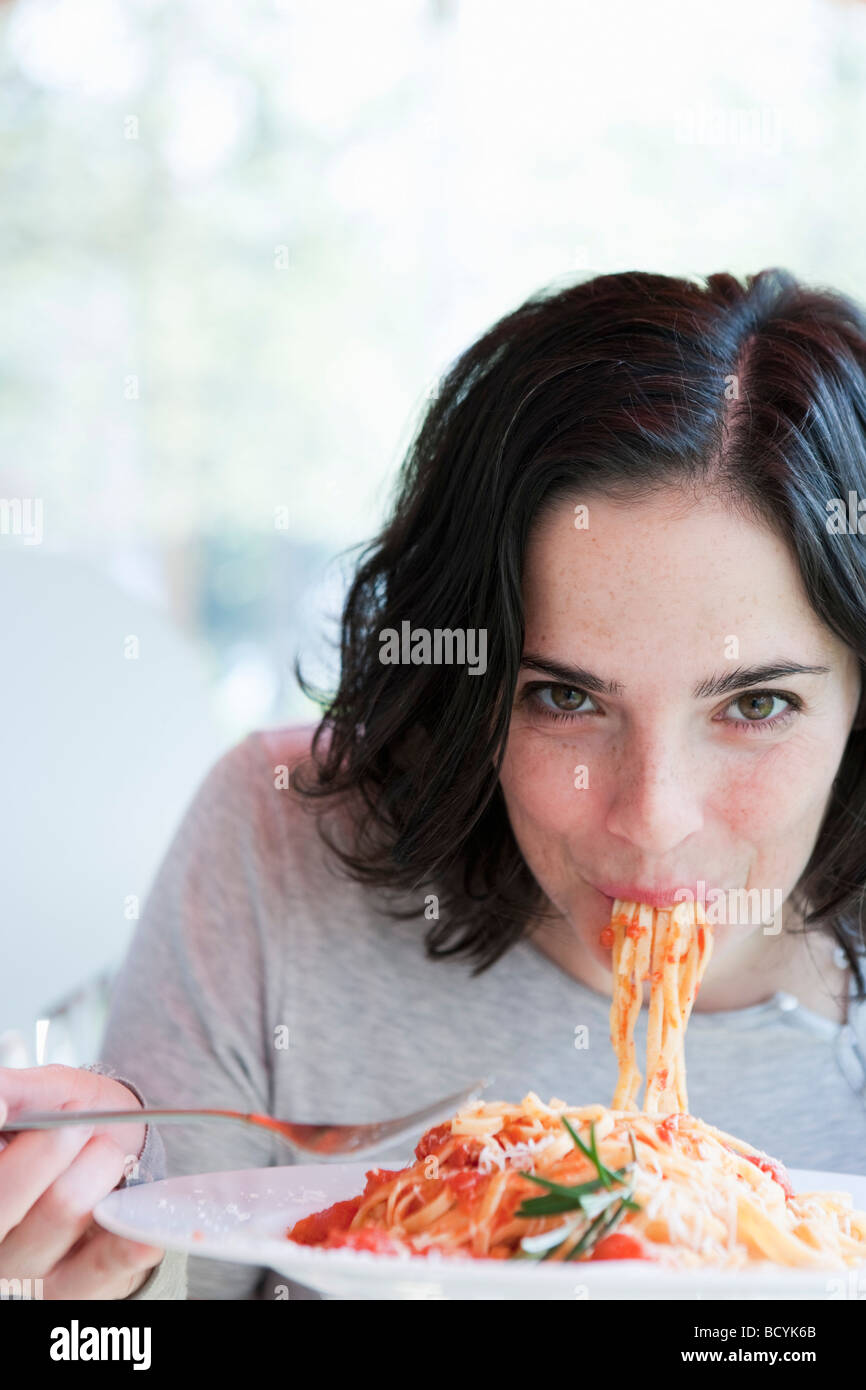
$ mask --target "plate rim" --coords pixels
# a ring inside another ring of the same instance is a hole
[[[220,1247],[219,1237],[197,1241],[191,1234],[171,1234],[167,1240],[149,1239],[132,1223],[115,1214],[114,1208],[126,1206],[138,1187],[150,1194],[160,1188],[170,1194],[181,1185],[187,1197],[191,1183],[224,1180],[272,1181],[276,1172],[295,1176],[300,1186],[306,1174],[340,1170],[358,1176],[381,1164],[367,1162],[270,1165],[266,1167],[220,1170],[133,1183],[108,1193],[93,1207],[93,1217],[105,1228],[129,1239],[205,1259],[262,1266],[303,1284],[303,1272],[382,1279],[386,1284],[398,1280],[429,1285],[439,1274],[453,1273],[456,1279],[478,1277],[495,1283],[526,1279],[529,1272],[525,1262],[449,1255],[375,1252],[305,1246],[284,1237],[244,1235],[231,1241],[232,1254]],[[702,1284],[725,1289],[734,1283],[759,1284],[771,1277],[789,1284],[793,1291],[823,1275],[830,1278],[866,1271],[866,1264],[841,1268],[790,1267],[771,1261],[758,1261],[732,1270],[709,1265],[686,1269],[666,1266],[662,1272],[664,1284],[700,1276]],[[577,1270],[592,1267],[592,1283],[602,1287],[624,1279],[643,1284],[642,1275],[651,1273],[645,1260],[619,1260],[542,1263],[534,1266],[531,1278],[551,1287],[582,1283],[574,1278]],[[787,1168],[796,1191],[850,1191],[844,1180],[853,1179],[866,1184],[866,1174],[845,1174],[822,1170]],[[289,1274],[283,1266],[288,1260],[294,1268]],[[798,1178],[807,1178],[809,1182],[797,1184]],[[675,1296],[661,1291],[660,1298]]]

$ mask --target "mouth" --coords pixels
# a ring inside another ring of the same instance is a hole
[[[607,900],[611,908],[616,899],[626,902],[643,903],[652,908],[659,909],[671,908],[681,901],[695,900],[701,895],[695,891],[697,886],[683,883],[673,885],[649,887],[642,884],[610,884],[592,885],[599,894]]]

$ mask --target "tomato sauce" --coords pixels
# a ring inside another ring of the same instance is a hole
[[[447,1179],[447,1188],[456,1195],[459,1207],[466,1212],[470,1214],[477,1204],[489,1180],[489,1176],[479,1172],[477,1168],[464,1168],[449,1175]]]
[[[366,1185],[362,1195],[364,1199],[368,1197],[379,1187],[385,1185],[404,1170],[373,1169],[366,1173]]]
[[[591,1255],[591,1260],[619,1259],[651,1259],[644,1246],[638,1238],[625,1232],[614,1232],[599,1239]]]
[[[762,1171],[767,1173],[784,1189],[786,1198],[791,1198],[795,1195],[786,1169],[780,1162],[767,1156],[746,1154],[740,1156],[746,1158]]]
[[[471,1136],[458,1137],[451,1152],[443,1161],[443,1168],[445,1172],[461,1168],[477,1166],[478,1158],[483,1148],[483,1142]],[[431,1128],[420,1140],[415,1150],[416,1159],[420,1161],[432,1155],[437,1155],[446,1144],[455,1139],[450,1123]]]
[[[451,1123],[445,1123],[429,1129],[421,1138],[415,1149],[415,1156],[419,1160],[437,1152],[452,1136]]]
[[[402,1247],[390,1237],[387,1232],[375,1227],[366,1227],[359,1230],[347,1231],[333,1231],[323,1243],[323,1248],[346,1248],[380,1254],[392,1254],[401,1253]]]
[[[666,1117],[657,1127],[657,1132],[660,1138],[665,1142],[669,1144],[673,1142],[673,1139],[678,1130],[678,1126],[679,1112],[674,1112]],[[666,1080],[667,1074],[666,1069],[663,1074]]]
[[[466,1138],[459,1142],[447,1160],[447,1165],[454,1168],[471,1167],[477,1167],[478,1160],[484,1146],[479,1140],[472,1138]]]
[[[357,1197],[344,1201],[338,1202],[323,1210],[300,1219],[289,1231],[289,1238],[303,1245],[316,1245],[321,1243],[333,1232],[345,1232],[359,1209],[362,1198]]]

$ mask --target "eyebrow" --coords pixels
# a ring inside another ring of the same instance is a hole
[[[811,666],[792,661],[784,660],[747,667],[738,667],[722,675],[715,675],[699,682],[692,692],[695,699],[716,697],[737,690],[766,684],[784,677],[811,674],[825,675],[831,673],[828,666]],[[551,677],[556,682],[592,693],[603,695],[623,695],[625,688],[621,682],[606,680],[581,667],[569,666],[549,659],[537,653],[525,652],[522,658],[522,667],[538,671]]]

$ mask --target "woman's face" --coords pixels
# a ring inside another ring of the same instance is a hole
[[[587,529],[576,529],[574,506],[562,504],[539,523],[530,540],[524,573],[526,644],[500,780],[513,830],[525,860],[547,897],[598,962],[610,967],[610,954],[598,941],[616,895],[662,905],[680,887],[717,905],[716,956],[744,934],[763,931],[762,916],[736,920],[734,889],[762,889],[773,910],[789,896],[810,857],[858,705],[861,678],[854,653],[818,620],[807,600],[797,568],[782,539],[728,511],[720,501],[672,492],[632,505],[589,500]],[[795,665],[823,669],[748,679],[743,668]],[[784,922],[784,911],[775,913],[774,932]]]

